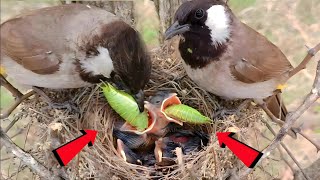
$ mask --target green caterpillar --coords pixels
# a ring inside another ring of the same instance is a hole
[[[207,117],[202,115],[200,112],[193,108],[183,104],[179,104],[177,105],[172,105],[166,108],[164,111],[165,114],[170,117],[181,121],[184,122],[194,124],[206,124],[211,122],[211,119]]]
[[[147,129],[148,125],[148,114],[149,113],[145,112],[140,113],[139,108],[136,102],[133,97],[126,93],[118,90],[111,85],[110,84],[106,84],[106,85],[102,87],[103,93],[109,104],[120,116],[121,117],[131,125],[137,128],[138,131],[142,131],[146,129]]]

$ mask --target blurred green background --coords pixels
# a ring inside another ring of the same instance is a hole
[[[264,35],[281,49],[295,67],[301,61],[306,54],[307,50],[306,45],[311,47],[320,42],[320,0],[229,0],[229,5],[236,15],[244,22],[256,30]],[[136,25],[150,49],[159,46],[158,35],[159,37],[159,22],[151,2],[147,0],[137,0],[136,11]],[[288,86],[284,93],[284,99],[290,110],[294,110],[299,104],[310,90],[314,78],[317,61],[320,57],[318,54],[308,66],[307,69],[297,75],[288,82]],[[26,0],[22,1],[16,0],[1,0],[1,23],[7,19],[22,12],[34,9],[60,4],[60,1],[46,0]],[[301,117],[298,124],[303,124],[303,130],[320,144],[320,101],[319,101]],[[316,159],[320,155],[316,155],[315,149],[309,143],[302,139],[292,142],[291,138],[286,141],[302,163],[303,166],[307,166]],[[1,102],[1,109],[6,108],[13,99],[8,92],[1,88],[0,98]],[[271,163],[270,168],[283,179],[290,179],[290,176],[284,177],[287,170],[286,166],[273,166]],[[7,161],[1,162],[1,173],[6,174],[10,173],[10,168],[15,167]],[[22,136],[15,139],[17,143],[23,147],[24,137]],[[11,157],[2,150],[1,153],[3,157]],[[5,127],[10,120],[7,122],[1,121],[1,126]],[[22,122],[14,129],[19,129],[19,126],[25,126],[26,123]],[[24,179],[23,175],[16,179]],[[14,135],[15,131],[8,133]]]

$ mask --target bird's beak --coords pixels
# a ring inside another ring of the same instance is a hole
[[[167,122],[171,122],[181,125],[179,126],[183,126],[183,122],[170,117],[166,115],[165,111],[164,113],[166,107],[171,106],[169,105],[174,105],[181,104],[181,102],[179,98],[178,98],[176,93],[172,93],[170,94],[169,94],[167,98],[163,100],[163,101],[160,108],[160,112],[165,116],[165,120],[169,121]]]
[[[188,24],[180,25],[178,21],[177,21],[173,24],[166,30],[165,35],[165,40],[168,40],[172,38],[177,35],[182,34],[186,32],[190,31],[190,25]]]
[[[144,110],[144,93],[141,89],[138,93],[133,96],[138,105],[140,112],[143,112]]]
[[[171,152],[171,149],[168,149],[168,145],[167,142],[164,142],[163,138],[161,138],[156,141],[155,142],[155,146],[154,153],[156,160],[156,165],[161,166],[171,166],[175,164],[175,162],[174,158],[170,157],[165,157],[163,156],[166,151],[166,154],[171,153],[172,153],[173,156],[173,152]]]
[[[137,154],[136,154],[130,149],[126,146],[122,140],[118,139],[117,140],[117,155],[125,161],[132,164],[139,164],[141,165],[142,163]]]
[[[163,151],[162,148],[164,145],[163,138],[159,138],[156,142],[155,140],[155,147],[154,151],[155,157],[157,162],[162,162],[163,155]]]
[[[122,125],[120,129],[122,131],[126,132],[130,132],[135,133],[135,134],[144,136],[145,134],[149,132],[155,128],[155,125],[157,121],[157,117],[156,112],[152,111],[149,111],[149,107],[151,110],[153,107],[153,105],[147,102],[145,102],[144,108],[148,110],[149,118],[149,124],[147,129],[142,132],[137,130],[136,128],[132,126],[127,122]]]
[[[176,93],[171,93],[169,94],[168,94],[167,98],[164,99],[161,105],[161,111],[164,111],[165,108],[171,105],[180,104],[181,104],[181,102],[179,98],[178,98]]]

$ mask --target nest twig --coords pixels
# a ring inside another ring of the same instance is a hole
[[[0,127],[0,132],[1,144],[2,144],[16,156],[18,157],[27,165],[37,174],[43,178],[50,180],[60,179],[60,178],[56,176],[49,170],[41,164],[28,153],[27,153],[20,148],[13,142],[12,141]]]

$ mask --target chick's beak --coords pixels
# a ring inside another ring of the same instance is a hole
[[[118,154],[117,155],[125,161],[132,164],[142,164],[139,156],[136,154],[130,149],[126,146],[122,140],[118,139],[117,140],[117,150]]]
[[[166,30],[165,35],[165,40],[168,40],[172,38],[177,35],[182,34],[186,32],[190,31],[190,25],[188,24],[180,25],[178,21],[177,21],[173,24]]]
[[[144,93],[141,89],[138,93],[133,96],[138,105],[140,112],[143,112],[144,110]]]
[[[146,136],[146,132],[147,133],[153,132],[154,127],[155,128],[157,120],[156,121],[157,117],[156,112],[152,109],[156,108],[151,104],[147,102],[145,102],[144,108],[148,111],[149,117],[149,124],[147,129],[142,132],[137,130],[136,128],[132,126],[127,122],[122,125],[120,129],[122,131],[126,132],[130,132],[134,133],[138,135],[140,135],[146,139],[144,136]]]

